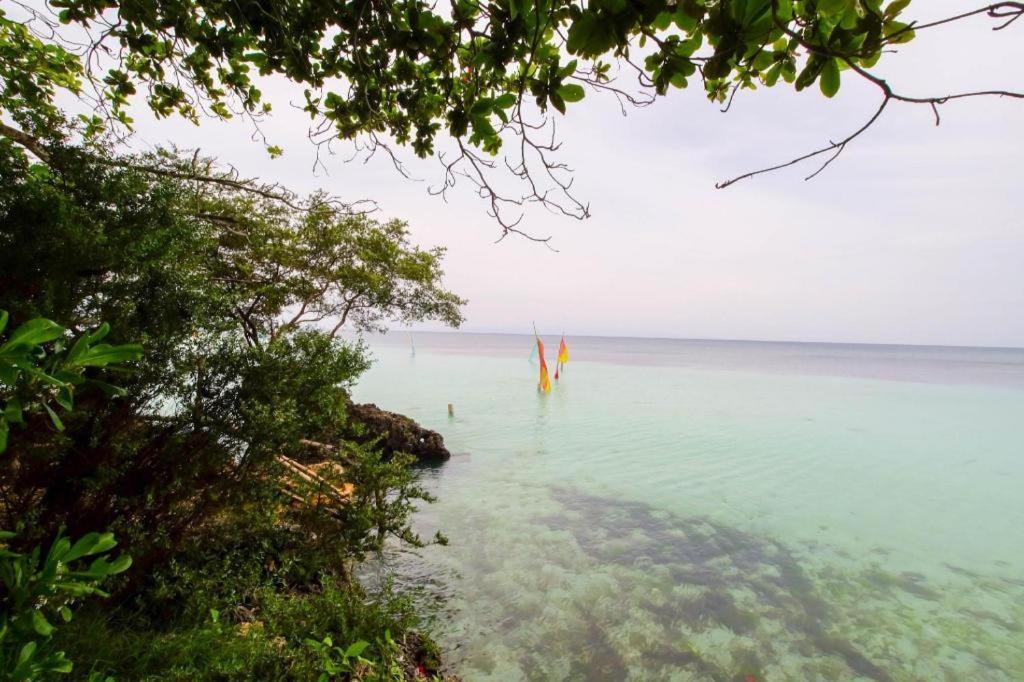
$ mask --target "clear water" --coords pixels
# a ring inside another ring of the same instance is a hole
[[[420,334],[412,357],[408,335],[398,334],[369,340],[377,361],[356,390],[356,397],[411,416],[442,433],[456,457],[424,478],[441,500],[418,514],[422,531],[444,530],[452,543],[394,559],[401,576],[437,609],[434,628],[455,670],[467,680],[1024,680],[1024,350],[585,338],[569,339],[573,361],[550,395],[537,395],[530,336]],[[548,336],[549,363],[558,338]]]

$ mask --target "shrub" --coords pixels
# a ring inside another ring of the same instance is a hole
[[[51,643],[59,622],[69,623],[72,618],[72,607],[76,601],[91,596],[108,596],[98,587],[106,577],[126,571],[131,563],[130,557],[121,555],[111,561],[105,554],[117,544],[111,533],[91,533],[72,543],[67,537],[59,536],[44,556],[38,546],[25,554],[13,551],[5,544],[17,535],[12,532],[0,532],[0,581],[4,589],[0,599],[0,674],[6,680],[35,680],[49,674],[68,673],[73,669],[72,661]],[[95,557],[87,566],[83,563],[87,557]]]

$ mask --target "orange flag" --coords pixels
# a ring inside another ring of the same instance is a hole
[[[564,366],[569,360],[569,352],[563,335],[561,339],[558,353],[556,363],[555,380],[559,379],[560,372],[564,370]]]
[[[538,387],[538,391],[545,393],[550,392],[551,388],[551,384],[545,359],[543,343],[538,336],[536,339],[537,343],[538,355],[540,367],[540,373]]]

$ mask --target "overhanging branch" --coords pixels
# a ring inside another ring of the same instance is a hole
[[[136,171],[156,176],[211,184],[264,198],[281,204],[296,211],[306,211],[325,204],[353,213],[369,213],[377,209],[373,200],[363,199],[350,203],[322,197],[310,203],[299,203],[295,194],[275,184],[264,184],[252,179],[241,178],[234,169],[218,174],[202,172],[197,164],[198,149],[190,166],[186,169],[168,166],[142,164],[109,158],[91,153],[90,158],[97,163],[110,167]],[[50,165],[55,161],[47,146],[34,136],[0,121],[0,136],[6,137],[29,152],[45,164]]]

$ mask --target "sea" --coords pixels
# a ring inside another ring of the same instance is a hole
[[[532,335],[395,332],[365,339],[375,360],[354,391],[355,400],[405,414],[441,433],[454,457],[442,465],[421,470],[421,482],[438,500],[421,506],[414,523],[424,538],[441,529],[449,545],[394,550],[379,570],[418,601],[452,671],[466,681],[567,680],[862,680],[981,681],[1024,680],[1024,349],[617,338],[566,336],[571,358],[548,394],[537,392],[539,368]],[[542,335],[552,376],[560,336]]]

